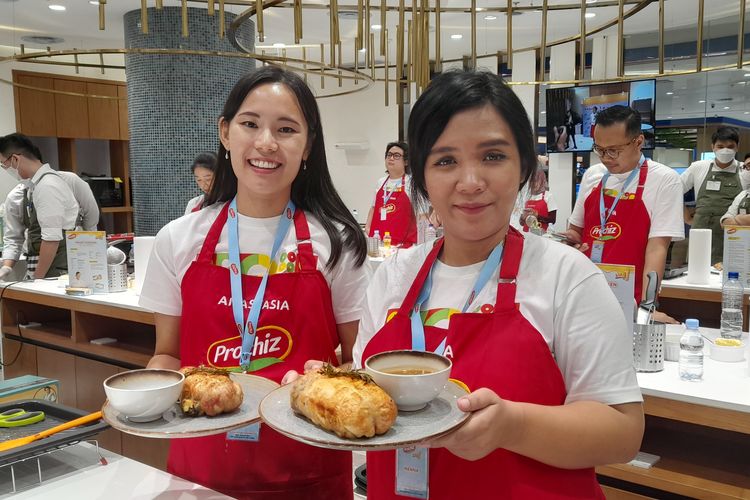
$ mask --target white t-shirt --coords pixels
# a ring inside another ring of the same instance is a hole
[[[750,196],[750,191],[744,190],[734,198],[731,204],[728,208],[726,213],[721,217],[721,222],[728,218],[733,217],[740,215],[739,210],[739,206],[745,198],[745,197]],[[741,215],[746,215],[745,213]]]
[[[543,199],[546,203],[549,212],[557,211],[558,207],[554,198],[551,191],[547,191],[534,195],[530,194],[527,201],[538,201]]]
[[[184,215],[186,215],[191,214],[195,207],[196,207],[200,204],[202,204],[204,199],[204,194],[201,194],[189,200],[186,207]]]
[[[400,188],[405,192],[407,196],[411,199],[411,176],[406,174],[404,183],[406,185],[402,187],[402,178],[392,179],[387,175],[378,179],[373,198],[372,205],[370,206],[375,207],[376,199],[381,188],[384,187],[385,192],[388,193],[392,192]]]
[[[712,160],[700,160],[692,163],[679,177],[683,185],[683,192],[686,193],[691,189],[695,190],[696,199],[709,171],[718,172],[729,172],[734,173],[738,171],[742,164],[738,161],[734,159],[733,164],[724,169],[719,168]],[[744,169],[740,169],[740,180],[742,189],[748,189],[750,186],[750,171]]]
[[[64,179],[47,164],[43,164],[31,178],[30,196],[34,206],[41,231],[41,239],[45,241],[59,241],[63,239],[63,231],[76,228],[79,211],[79,206],[72,191]]]
[[[566,402],[592,399],[609,405],[643,401],[633,366],[632,349],[632,333],[628,328],[621,308],[600,271],[583,254],[564,245],[533,235],[525,235],[525,244],[518,274],[516,300],[524,317],[541,333],[555,359],[565,381],[567,392]],[[421,245],[399,252],[384,262],[375,273],[368,288],[353,354],[355,364],[361,367],[363,350],[369,341],[384,324],[388,313],[398,309],[430,249],[428,245]],[[433,285],[430,297],[423,309],[461,311],[472,289],[483,263],[460,267],[451,267],[438,262],[432,272]],[[497,273],[477,296],[468,312],[485,312],[496,302]],[[447,328],[450,320],[446,319],[434,326]]]
[[[647,180],[643,192],[643,201],[650,218],[650,224],[649,238],[662,237],[671,237],[675,242],[684,239],[683,188],[678,174],[669,167],[649,159]],[[607,171],[605,166],[600,163],[588,168],[582,179],[578,197],[569,220],[570,224],[580,227],[584,227],[584,204],[587,197],[598,185]],[[605,187],[606,191],[613,196],[617,196],[622,189],[624,183],[631,172],[620,174],[611,174]],[[637,189],[637,177],[626,188],[626,192],[634,194]]]
[[[188,268],[197,257],[207,234],[223,205],[219,203],[179,218],[169,223],[159,231],[155,240],[139,302],[141,306],[165,315],[180,316],[182,311],[181,282]],[[331,270],[324,269],[331,253],[330,241],[323,227],[315,217],[306,212],[314,253],[317,257],[318,265],[330,287],[334,313],[337,324],[359,320],[362,300],[366,289],[367,279],[365,266],[355,267],[355,255],[349,251],[343,251],[336,267]],[[248,269],[247,274],[262,275],[270,264],[273,273],[293,271],[294,265],[286,256],[291,252],[297,253],[296,236],[292,225],[283,241],[278,256],[270,263],[269,257],[280,216],[260,219],[239,215],[240,255],[242,262],[249,256],[258,263]],[[228,243],[227,228],[225,224],[215,250],[215,263],[228,267]]]

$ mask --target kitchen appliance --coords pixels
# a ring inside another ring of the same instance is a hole
[[[96,200],[100,207],[112,207],[124,205],[123,188],[123,183],[121,178],[100,176],[90,176],[85,174],[81,174],[81,178],[88,183]]]

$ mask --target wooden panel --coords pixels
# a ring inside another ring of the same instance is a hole
[[[54,95],[50,92],[14,87],[14,95],[16,107],[16,119],[18,132],[33,136],[55,136],[56,132],[55,111]],[[20,84],[38,88],[53,89],[53,79],[48,77],[19,74],[14,71],[14,81]]]
[[[58,169],[73,172],[77,172],[76,163],[76,155],[75,140],[71,139],[59,138],[57,142],[58,150]],[[88,130],[86,132],[88,135]]]
[[[622,490],[604,485],[602,485],[602,489],[604,493],[607,500],[642,500],[652,498],[627,491]]]
[[[37,366],[36,347],[31,345],[3,337],[3,363],[12,363],[8,366],[3,367],[5,380],[23,375],[37,375]]]
[[[728,430],[745,434],[750,434],[750,414],[741,412],[717,408],[650,396],[644,396],[644,410],[646,414],[718,429]]]
[[[80,409],[91,412],[100,410],[106,398],[103,387],[103,380],[119,372],[116,366],[75,356],[75,365],[77,396],[76,406]],[[121,453],[121,432],[111,429],[97,435],[100,445],[106,449],[117,453]]]
[[[57,379],[60,383],[59,401],[63,404],[73,407],[77,407],[76,390],[75,361],[75,355],[40,347],[36,347],[37,357],[38,376]]]
[[[86,97],[73,96],[61,94],[54,94],[55,105],[56,133],[57,137],[70,138],[89,138],[89,131],[87,101]],[[88,85],[84,82],[59,79],[54,79],[54,89],[67,92],[72,92],[80,94],[86,94]]]
[[[120,139],[118,107],[118,101],[115,99],[107,99],[88,97],[89,131],[89,137],[96,139],[110,139],[115,140]],[[91,95],[112,96],[117,96],[117,85],[111,84],[87,83],[87,93]]]
[[[120,135],[120,139],[125,141],[129,140],[128,110],[127,101],[127,87],[124,85],[117,85],[118,97],[122,97],[126,99],[118,100],[118,111]]]
[[[166,471],[167,458],[169,447],[169,440],[163,439],[153,439],[140,437],[122,433],[122,454],[127,457],[146,464],[161,470]]]

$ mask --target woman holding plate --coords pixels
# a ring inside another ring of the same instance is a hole
[[[221,143],[214,182],[203,209],[169,223],[157,235],[139,304],[156,312],[156,351],[148,367],[177,369],[181,366],[204,365],[242,371],[279,381],[288,369],[301,370],[308,358],[336,360],[335,349],[340,345],[344,362],[350,361],[367,274],[362,266],[367,252],[363,233],[333,187],[328,168],[319,112],[314,96],[301,77],[270,65],[241,78],[230,93],[218,123]],[[268,499],[352,498],[351,454],[309,447],[280,435],[266,426],[252,426],[231,432],[207,437],[172,440],[168,471],[237,498]]]
[[[442,220],[445,238],[398,253],[379,267],[368,289],[354,355],[355,366],[378,352],[400,349],[430,350],[453,359],[452,377],[472,392],[458,400],[458,408],[472,414],[467,423],[445,436],[425,439],[430,452],[417,448],[367,453],[368,498],[378,500],[407,496],[436,499],[473,498],[605,498],[595,478],[594,465],[629,461],[638,450],[644,430],[642,399],[632,364],[632,343],[624,316],[600,271],[577,251],[535,235],[523,235],[510,226],[510,218],[518,192],[535,169],[536,158],[531,127],[521,102],[499,76],[477,72],[450,72],[437,76],[417,101],[410,115],[408,131],[414,198],[428,199]]]

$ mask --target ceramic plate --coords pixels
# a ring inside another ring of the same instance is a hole
[[[212,435],[222,433],[257,422],[259,418],[258,409],[259,404],[265,396],[279,387],[277,383],[268,379],[252,375],[231,373],[232,379],[239,383],[243,390],[244,396],[241,406],[233,412],[212,417],[184,417],[177,403],[171,409],[164,413],[160,419],[145,423],[136,423],[130,421],[106,401],[102,409],[103,417],[106,422],[114,428],[126,433],[144,437],[157,438],[188,438]]]
[[[383,450],[396,449],[422,442],[429,438],[438,437],[456,428],[465,422],[469,415],[458,409],[456,402],[458,398],[468,393],[453,382],[449,382],[441,394],[424,408],[413,412],[399,411],[395,423],[385,434],[371,438],[349,439],[338,437],[335,433],[324,430],[292,410],[290,396],[292,384],[285,385],[268,394],[260,404],[259,412],[263,422],[275,430],[291,438],[311,445],[325,448],[345,450]]]

